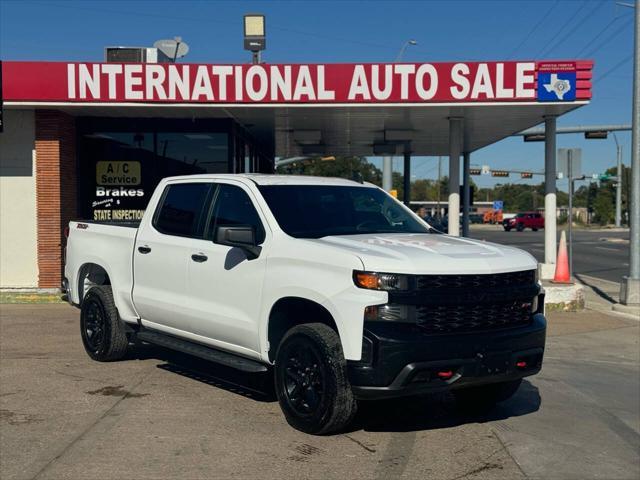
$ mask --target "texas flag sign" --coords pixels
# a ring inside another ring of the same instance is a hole
[[[548,63],[544,64],[540,64],[538,68],[537,83],[538,89],[538,101],[545,102],[553,102],[574,101],[576,98],[576,68],[574,63]]]

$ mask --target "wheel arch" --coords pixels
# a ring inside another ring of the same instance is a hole
[[[331,328],[340,336],[340,331],[336,322],[333,316],[326,307],[315,301],[307,298],[295,296],[289,296],[278,299],[272,306],[268,316],[267,333],[267,339],[269,347],[268,355],[271,362],[274,362],[277,347],[287,331],[291,328],[297,325],[312,323],[323,323]]]
[[[82,300],[90,288],[95,285],[111,285],[111,278],[106,268],[96,263],[90,262],[84,263],[78,270],[77,281],[78,304],[82,304]]]

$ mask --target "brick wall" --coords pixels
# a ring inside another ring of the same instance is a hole
[[[37,110],[36,114],[35,129],[36,167],[37,225],[39,288],[59,288],[61,284],[63,267],[62,263],[63,231],[68,222],[77,215],[77,179],[75,118],[63,113],[49,110]]]

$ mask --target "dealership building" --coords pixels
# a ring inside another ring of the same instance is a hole
[[[328,156],[404,156],[406,172],[410,172],[411,156],[449,156],[449,205],[456,210],[460,204],[458,185],[468,182],[470,156],[477,150],[539,123],[546,122],[546,148],[540,148],[541,165],[555,178],[555,121],[557,117],[590,102],[593,63],[589,61],[530,61],[367,64],[258,64],[224,65],[174,63],[2,62],[2,131],[0,135],[0,289],[59,289],[62,280],[64,231],[69,220],[79,218],[97,221],[139,221],[156,184],[165,176],[205,173],[274,172],[276,159]],[[459,234],[458,222],[452,215],[449,233]],[[548,198],[556,209],[554,192],[548,191]],[[555,242],[547,259],[555,259]]]

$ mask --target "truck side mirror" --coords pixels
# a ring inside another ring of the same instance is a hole
[[[253,259],[258,257],[261,251],[261,247],[256,245],[256,237],[254,227],[248,226],[221,226],[216,228],[215,243],[228,246],[240,248],[246,252],[249,259]]]

